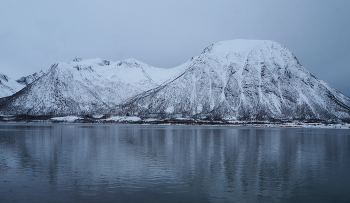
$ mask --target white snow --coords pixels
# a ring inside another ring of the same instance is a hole
[[[192,118],[187,118],[179,117],[174,119],[178,120],[182,120],[186,121],[191,120],[195,120]]]
[[[153,67],[137,60],[131,58],[124,61],[119,61],[111,63],[111,65],[98,67],[94,69],[98,74],[110,80],[117,80],[126,83],[131,84],[145,91],[156,87],[161,84],[174,78],[182,73],[187,66],[184,64],[180,66],[172,68],[167,69],[163,68],[159,68]]]
[[[119,122],[123,121],[134,122],[141,121],[141,118],[134,116],[126,117],[128,116],[113,116],[106,119],[102,119],[104,120],[107,121],[115,121]]]
[[[146,118],[148,119],[144,119],[143,121],[148,122],[160,121],[158,119],[152,118]]]
[[[93,118],[99,119],[103,117],[105,115],[92,115]]]
[[[167,107],[165,111],[166,113],[170,113],[170,114],[174,112],[174,106],[171,106]]]
[[[82,118],[75,116],[66,116],[64,117],[55,117],[51,118],[51,120],[62,121],[69,122],[73,122],[78,119],[82,119]]]

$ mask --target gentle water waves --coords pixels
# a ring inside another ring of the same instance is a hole
[[[350,202],[350,130],[266,128],[204,126],[140,125],[31,124],[0,124],[0,202]]]

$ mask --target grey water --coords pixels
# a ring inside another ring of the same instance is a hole
[[[0,124],[0,202],[350,202],[350,130],[291,128],[264,128],[217,126],[137,125],[97,124]]]

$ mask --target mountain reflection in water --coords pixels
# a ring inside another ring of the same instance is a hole
[[[341,202],[350,201],[348,190],[350,186],[350,130],[318,129],[258,128],[219,126],[125,125],[43,124],[0,124],[0,202],[158,202],[162,201],[173,202]]]

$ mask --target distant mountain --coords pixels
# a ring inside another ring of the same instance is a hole
[[[181,76],[170,82],[154,89],[140,94],[121,107],[120,112],[147,117],[195,117],[204,119],[253,120],[294,119],[321,119],[350,118],[350,98],[333,89],[326,83],[316,78],[305,69],[291,52],[278,43],[270,41],[233,40],[220,42],[207,47],[200,56],[188,63],[188,69]]]
[[[54,64],[50,69],[30,78],[21,80],[27,86],[20,91],[2,101],[0,110],[2,114],[23,115],[82,115],[105,114],[138,116],[145,118],[193,118],[215,120],[294,120],[309,120],[350,119],[350,98],[342,94],[308,72],[291,52],[279,43],[271,41],[249,40],[230,40],[216,43],[208,47],[198,56],[177,67],[169,69],[155,68],[134,59],[115,62],[99,59],[76,59],[71,62]]]
[[[51,115],[76,115],[96,113],[107,113],[117,105],[126,99],[144,91],[154,88],[161,84],[171,77],[168,73],[173,73],[177,71],[181,71],[181,67],[173,69],[163,69],[152,67],[134,59],[130,59],[113,63],[107,60],[95,59],[89,59],[85,60],[79,59],[75,59],[74,61],[65,63],[55,63],[51,68],[46,71],[42,71],[42,76],[30,81],[33,77],[22,80],[27,86],[6,100],[2,102],[1,112],[5,114]]]
[[[36,73],[26,76],[24,76],[16,80],[19,83],[23,85],[28,85],[30,84],[41,77],[43,75],[49,71],[49,69],[45,69],[38,72],[34,72]]]
[[[18,83],[14,80],[13,80],[6,75],[2,73],[0,73],[0,98],[9,96],[13,94],[18,91],[24,87],[25,86]]]

